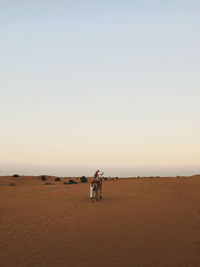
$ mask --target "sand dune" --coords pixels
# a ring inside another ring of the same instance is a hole
[[[163,266],[167,267],[178,266],[200,266],[200,176],[173,178],[122,179],[105,181],[103,185],[103,200],[92,204],[89,199],[89,184],[63,185],[63,181],[55,183],[53,178],[47,179],[56,185],[46,185],[37,177],[21,177],[17,178],[7,177],[0,177],[0,231],[1,235],[0,244],[0,267],[23,266],[88,266],[107,266],[111,267],[126,266]],[[17,186],[8,186],[12,181]]]

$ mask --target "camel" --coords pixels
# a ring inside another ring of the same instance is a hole
[[[101,197],[102,191],[102,181],[98,181],[96,180],[95,182],[95,180],[91,183],[90,188],[90,196],[93,203],[94,201],[94,199],[95,197],[97,202],[99,199],[99,198],[102,199],[102,195]]]

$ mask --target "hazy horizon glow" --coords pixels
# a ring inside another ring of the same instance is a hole
[[[200,111],[200,40],[199,31],[200,19],[199,15],[200,7],[199,1],[168,1],[164,3],[156,1],[108,1],[104,3],[100,1],[53,1],[49,0],[33,1],[20,0],[16,2],[7,0],[0,0],[0,31],[1,35],[0,50],[1,54],[0,67],[1,80],[0,99],[1,138],[0,143],[0,175],[11,174],[16,171],[25,172],[22,174],[39,174],[43,172],[60,175],[92,175],[96,168],[104,170],[106,176],[165,175],[192,174],[200,172],[200,127],[199,123]]]

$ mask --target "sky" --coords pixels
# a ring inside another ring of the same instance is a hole
[[[200,173],[200,107],[199,103],[200,97],[200,2],[196,0],[171,0],[167,1],[145,0],[114,0],[101,1],[93,0],[56,0],[0,0],[0,175],[10,175],[17,172],[21,174],[34,175],[44,174],[66,176],[92,175],[97,168],[104,171],[105,176],[119,176],[123,177],[157,175],[187,175]]]

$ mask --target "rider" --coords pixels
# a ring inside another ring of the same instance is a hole
[[[100,170],[97,170],[94,175],[94,180],[93,178],[92,185],[94,183],[101,184],[102,182],[103,171],[101,174],[99,174]]]

